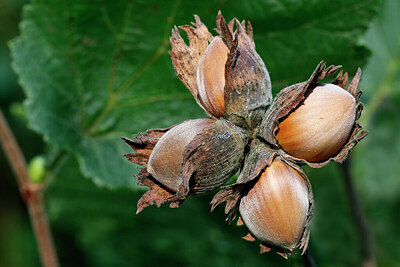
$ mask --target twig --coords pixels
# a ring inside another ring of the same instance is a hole
[[[308,248],[302,256],[304,265],[306,267],[316,267],[316,265],[313,258],[312,257],[310,253],[309,248]]]
[[[37,242],[42,263],[46,267],[55,267],[59,266],[57,257],[53,241],[47,216],[44,206],[44,202],[42,189],[40,185],[31,184],[25,159],[20,148],[17,143],[14,136],[7,123],[1,110],[0,111],[0,140],[5,153],[15,174],[21,195],[28,207],[30,218],[32,223],[35,236]]]
[[[376,266],[376,261],[370,235],[368,228],[367,222],[363,213],[360,207],[357,195],[354,186],[352,176],[350,170],[350,156],[342,165],[341,164],[344,174],[345,184],[350,205],[352,213],[354,217],[355,223],[360,236],[362,249],[363,259],[363,267],[372,267]]]

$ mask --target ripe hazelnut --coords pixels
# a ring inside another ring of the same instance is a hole
[[[211,119],[197,119],[195,120],[188,120],[174,127],[161,137],[154,148],[149,158],[147,170],[154,178],[170,190],[177,192],[182,181],[180,173],[182,165],[184,152],[187,146],[197,134],[201,133],[204,129],[206,127],[215,121]]]
[[[221,37],[217,36],[212,41],[205,51],[200,60],[197,70],[197,82],[199,97],[205,108],[213,115],[218,118],[224,114],[225,104],[224,96],[225,80],[225,65],[228,58],[229,50]]]
[[[307,227],[307,220],[310,213],[310,199],[311,189],[306,178],[302,176],[299,172],[280,160],[275,159],[272,164],[263,171],[254,186],[240,199],[239,211],[242,219],[252,235],[262,241],[275,246],[286,249],[291,250],[298,246],[303,235]]]
[[[324,160],[336,153],[345,143],[349,136],[355,122],[356,112],[356,100],[350,93],[338,86],[333,84],[315,84],[313,88],[303,102],[298,107],[279,123],[279,130],[276,136],[279,146],[286,152],[298,158],[313,162],[316,162]]]

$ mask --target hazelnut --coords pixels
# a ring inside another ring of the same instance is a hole
[[[219,11],[217,18],[217,31],[219,35],[214,37],[200,20],[198,16],[195,16],[196,22],[191,25],[180,26],[187,34],[189,41],[188,46],[180,35],[178,28],[174,27],[170,40],[171,44],[171,49],[170,53],[176,73],[192,94],[199,105],[210,118],[223,118],[244,129],[251,130],[262,121],[263,116],[272,101],[271,84],[267,68],[255,49],[251,24],[244,21],[241,23],[236,19],[231,20],[228,24]]]
[[[215,121],[211,119],[198,119],[186,121],[174,127],[161,137],[154,148],[149,158],[147,170],[156,180],[172,191],[177,192],[182,181],[180,173],[183,160],[183,155],[187,146],[197,134],[201,133],[204,129],[206,127]]]
[[[309,94],[301,104],[285,118],[279,124],[279,130],[276,136],[279,146],[286,152],[298,158],[313,162],[325,160],[337,152],[344,145],[348,138],[355,122],[356,112],[356,100],[350,93],[338,86],[333,84],[315,84]]]
[[[307,221],[310,211],[310,200],[311,188],[308,187],[308,181],[296,170],[280,160],[275,159],[271,165],[264,170],[252,188],[240,199],[239,211],[242,219],[252,235],[264,242],[285,249],[291,250],[298,246],[306,228]]]
[[[212,191],[227,182],[240,167],[243,160],[246,145],[249,139],[249,134],[226,120],[197,119],[187,121],[170,128],[149,130],[132,139],[122,138],[136,152],[124,155],[128,160],[135,164],[146,165],[136,176],[138,185],[146,186],[150,188],[138,202],[138,213],[147,206],[155,204],[159,206],[164,203],[168,203],[172,208],[180,205],[191,195],[197,195]]]

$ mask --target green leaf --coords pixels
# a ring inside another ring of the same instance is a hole
[[[342,65],[344,70],[350,73],[355,73],[358,67],[363,66],[369,53],[367,49],[360,43],[359,39],[367,28],[371,19],[376,11],[378,1],[363,1],[353,0],[351,1],[277,1],[273,7],[274,13],[265,17],[264,21],[254,20],[256,46],[267,67],[270,72],[271,78],[277,86],[273,87],[275,92],[280,89],[293,83],[303,81],[307,79],[317,64],[322,60],[326,61],[328,65]],[[265,10],[261,10],[265,12],[272,12]]]
[[[257,48],[267,65],[276,88],[303,80],[309,75],[320,60],[325,59],[330,64],[342,64],[350,71],[363,64],[367,55],[366,49],[357,40],[374,14],[376,0],[328,1],[253,1],[248,3],[240,0],[226,2],[212,1],[138,1],[119,0],[113,1],[72,0],[68,1],[36,0],[24,8],[23,20],[20,26],[21,35],[11,43],[14,66],[27,97],[26,106],[31,127],[43,135],[47,142],[76,155],[83,175],[91,178],[99,185],[111,187],[134,186],[132,174],[138,172],[121,156],[130,149],[119,140],[120,135],[128,136],[147,129],[166,127],[181,121],[205,116],[174,73],[171,61],[167,52],[170,48],[168,39],[172,26],[186,24],[193,20],[192,14],[198,14],[211,30],[215,25],[215,18],[218,8],[222,10],[228,20],[235,16],[241,19],[247,19],[253,22]]]
[[[370,132],[369,136],[360,145],[355,155],[356,161],[355,171],[356,177],[360,177],[363,186],[368,195],[380,198],[392,198],[400,193],[400,180],[398,176],[400,169],[398,162],[398,156],[400,153],[400,142],[398,135],[400,128],[400,104],[397,100],[400,95],[400,19],[397,15],[400,11],[400,2],[393,0],[385,0],[382,4],[382,9],[378,17],[371,25],[366,35],[365,40],[366,44],[371,48],[373,54],[368,63],[363,74],[363,79],[360,87],[365,93],[364,101],[366,102],[361,121]],[[382,170],[384,170],[385,176],[382,175]]]
[[[400,169],[399,161],[400,149],[400,141],[399,136],[400,126],[400,19],[398,15],[400,11],[400,2],[396,0],[384,0],[382,4],[381,10],[377,18],[371,25],[365,37],[365,43],[371,49],[373,53],[367,65],[364,69],[362,81],[360,85],[365,95],[362,100],[366,103],[361,119],[366,128],[370,133],[358,146],[352,156],[353,160],[352,173],[356,180],[358,189],[361,194],[362,203],[370,223],[376,245],[375,246],[379,265],[386,266],[396,265],[400,260],[400,247],[395,243],[398,242],[400,218],[398,214],[400,203],[400,181],[399,177]]]

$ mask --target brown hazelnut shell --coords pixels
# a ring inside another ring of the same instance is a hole
[[[308,180],[303,173],[293,168],[284,162],[276,158],[271,165],[262,172],[255,183],[251,183],[251,187],[241,198],[239,208],[242,219],[251,233],[259,239],[269,243],[273,245],[290,251],[298,246],[305,230],[308,218],[310,215],[310,197],[312,200],[312,194],[310,184]]]
[[[332,66],[326,67],[325,63],[321,61],[316,68],[308,80],[285,88],[277,95],[272,104],[266,113],[262,122],[256,131],[256,134],[274,147],[279,147],[277,142],[276,135],[279,129],[279,122],[287,116],[299,106],[316,83],[321,80],[335,73],[341,66]],[[281,156],[290,161],[300,164],[306,164],[312,167],[318,168],[324,166],[332,161],[343,162],[352,148],[363,138],[368,134],[359,122],[355,121],[354,125],[347,140],[341,149],[327,159],[317,162],[312,162],[290,155],[282,150],[278,150]],[[363,91],[357,89],[361,75],[361,71],[360,68],[347,88],[348,76],[346,72],[343,76],[343,71],[340,72],[332,83],[348,91],[356,99],[356,115],[355,120],[358,120],[361,115],[363,105],[358,101]]]
[[[172,191],[177,192],[182,181],[180,173],[182,165],[184,153],[186,148],[189,144],[196,136],[197,134],[202,133],[205,128],[215,122],[215,120],[206,118],[200,118],[202,119],[187,120],[175,126],[162,136],[152,151],[147,164],[147,170],[150,174],[167,188]]]
[[[348,92],[337,85],[320,83],[316,84],[312,84],[313,89],[310,90],[308,95],[300,105],[287,116],[279,122],[279,129],[276,136],[280,148],[290,155],[312,162],[317,162],[325,160],[342,148],[354,126],[356,109],[356,102],[354,97]]]

